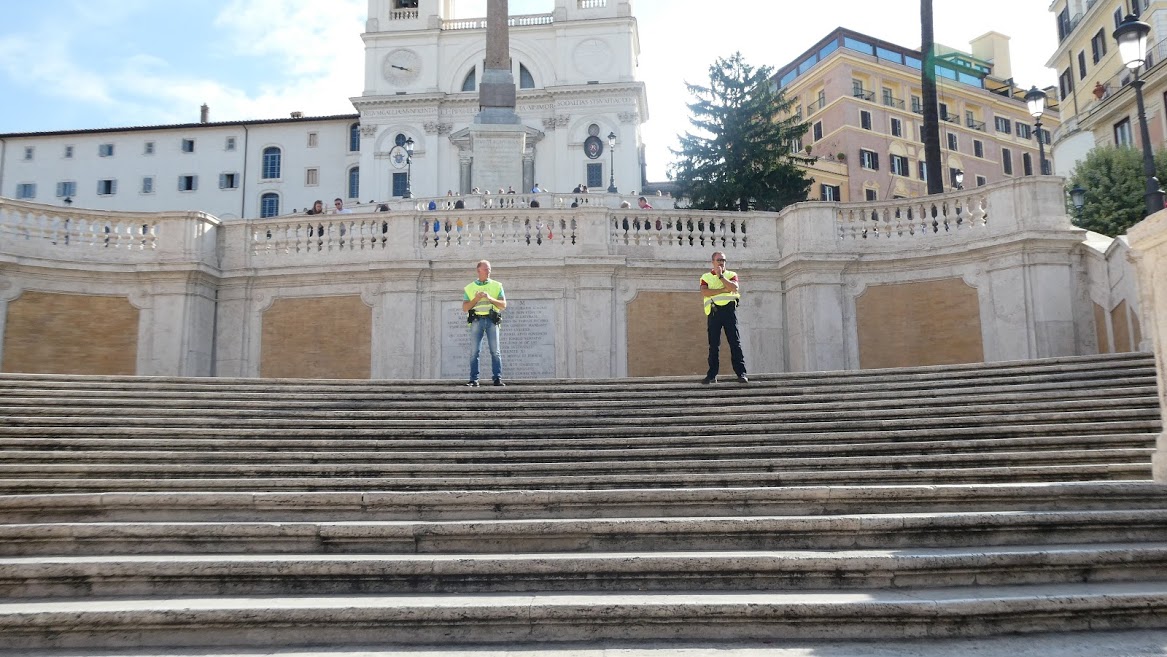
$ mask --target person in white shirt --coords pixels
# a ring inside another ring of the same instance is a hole
[[[344,208],[343,201],[341,198],[335,198],[334,201],[334,207],[333,214],[351,214],[353,210]]]

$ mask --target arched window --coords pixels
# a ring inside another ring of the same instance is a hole
[[[360,125],[358,121],[350,126],[349,143],[349,152],[355,152],[360,151]]]
[[[520,76],[520,89],[532,89],[536,87],[532,76],[527,68],[522,64],[520,64],[519,72]]]
[[[354,199],[359,198],[359,166],[355,166],[348,170],[348,198]]]
[[[476,70],[472,68],[465,78],[461,90],[465,92],[476,90]]]
[[[262,174],[262,179],[279,179],[281,176],[281,149],[273,146],[264,149],[263,153]]]
[[[262,195],[260,201],[260,218],[276,217],[279,213],[279,195],[274,192],[267,192]]]

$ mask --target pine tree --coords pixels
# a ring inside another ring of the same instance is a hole
[[[807,132],[808,126],[795,116],[788,116],[791,104],[771,79],[772,69],[766,66],[756,69],[746,64],[740,52],[728,58],[719,58],[709,69],[709,86],[685,84],[696,100],[688,105],[692,115],[689,121],[696,130],[679,136],[680,148],[671,150],[679,159],[670,166],[670,176],[677,184],[679,195],[689,198],[690,207],[712,210],[745,210],[755,209],[776,211],[789,204],[806,200],[813,181],[795,163],[792,145]]]
[[[1142,220],[1145,214],[1145,179],[1142,166],[1142,151],[1136,148],[1107,146],[1093,148],[1072,172],[1068,183],[1070,187],[1079,186],[1086,190],[1085,204],[1082,209],[1074,214],[1074,225],[1113,237],[1124,234],[1128,228]],[[1155,167],[1158,179],[1162,181],[1167,170],[1167,151],[1161,151],[1155,155]]]

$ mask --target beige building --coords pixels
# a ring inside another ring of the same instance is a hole
[[[774,77],[811,129],[795,147],[805,154],[806,167],[815,180],[810,198],[846,202],[916,197],[927,194],[922,129],[921,52],[841,28],[826,36],[794,61],[780,68]],[[1041,172],[1033,122],[1023,97],[1029,86],[1012,82],[1007,37],[992,31],[971,42],[971,54],[938,46],[937,79],[945,189],[955,188],[957,171],[963,171],[965,189]],[[1042,122],[1046,144],[1060,123],[1053,91]],[[1051,171],[1048,151],[1045,171]]]
[[[1139,74],[1147,80],[1143,89],[1151,143],[1155,149],[1163,147],[1167,126],[1164,110],[1164,96],[1167,84],[1162,63],[1167,57],[1167,41],[1163,36],[1167,28],[1167,2],[1142,0],[1055,0],[1049,8],[1055,17],[1059,45],[1047,63],[1059,73],[1058,96],[1061,100],[1062,126],[1054,132],[1055,172],[1066,177],[1094,146],[1125,145],[1141,147],[1141,143],[1134,90],[1128,84],[1134,79],[1121,60],[1113,33],[1126,14],[1132,13],[1151,25],[1152,30],[1148,40],[1149,68]]]

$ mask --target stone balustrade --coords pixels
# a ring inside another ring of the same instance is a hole
[[[542,13],[541,14],[513,15],[508,18],[508,27],[539,25],[550,25],[555,21],[552,13]],[[487,17],[465,19],[453,19],[443,20],[441,24],[441,30],[456,30],[485,29],[487,25]]]

